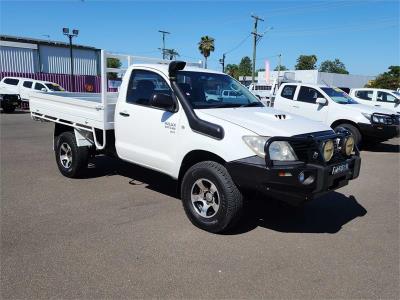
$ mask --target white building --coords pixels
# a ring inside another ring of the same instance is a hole
[[[358,75],[348,74],[339,74],[333,73],[321,72],[317,70],[291,70],[289,71],[281,71],[279,76],[281,80],[282,79],[300,81],[304,83],[317,84],[326,84],[338,87],[350,89],[353,88],[364,87],[367,83],[375,78],[375,76]],[[278,71],[270,71],[269,81],[266,77],[266,72],[259,72],[258,74],[257,81],[260,83],[272,83],[278,76]]]

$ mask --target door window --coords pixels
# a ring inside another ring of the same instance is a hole
[[[30,88],[32,87],[33,82],[31,81],[24,81],[23,83],[23,87]]]
[[[284,98],[288,99],[293,100],[296,89],[296,86],[294,85],[286,85],[283,89],[281,93],[281,96]]]
[[[35,86],[35,90],[37,90],[41,91],[42,89],[46,89],[44,85],[40,83],[36,83]]]
[[[310,87],[302,86],[300,89],[299,94],[297,98],[297,102],[298,101],[315,104],[317,98],[324,98],[324,97],[319,91],[315,89]]]
[[[10,85],[14,85],[14,86],[18,85],[19,81],[18,79],[10,78],[6,78],[4,81],[4,83]]]
[[[392,95],[386,92],[384,92],[378,91],[377,97],[377,101],[381,102],[385,102],[394,103],[396,100],[396,98]]]
[[[373,93],[373,91],[367,90],[357,90],[355,94],[357,98],[359,98],[365,100],[372,101]]]
[[[159,75],[153,72],[142,70],[134,70],[131,75],[128,87],[126,102],[129,103],[141,105],[150,106],[150,102],[151,98],[155,93],[159,93],[163,94],[172,95],[172,91],[164,79]]]

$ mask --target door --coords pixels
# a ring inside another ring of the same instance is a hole
[[[23,100],[29,100],[29,95],[32,91],[33,81],[26,80],[25,79],[20,87],[20,95]]]
[[[34,86],[34,90],[36,91],[40,91],[45,92],[47,91],[47,88],[45,87],[46,86],[38,82],[36,82]]]
[[[274,106],[277,110],[278,109],[288,112],[295,113],[294,108],[295,103],[294,98],[297,86],[295,85],[285,85],[279,95],[276,96],[273,107]]]
[[[374,100],[376,95],[375,95],[373,90],[367,90],[359,89],[361,90],[356,90],[354,93],[355,100],[361,104],[372,106],[376,103],[375,102]]]
[[[398,112],[400,111],[399,102],[400,95],[399,98],[396,97],[392,94],[388,92],[382,91],[378,91],[377,94],[376,103],[375,101],[375,106],[386,108],[392,110],[396,110],[394,111]]]
[[[150,99],[155,93],[159,93],[171,95],[176,99],[165,79],[159,74],[152,71],[142,70],[133,70],[128,85],[125,99],[120,98],[117,103],[115,115],[115,125],[116,149],[119,157],[125,160],[132,162],[166,173],[170,173],[174,166],[177,146],[179,142],[178,138],[179,128],[179,118],[181,110],[174,112],[167,111],[150,106]],[[178,107],[178,101],[176,101],[176,107]]]
[[[325,122],[327,117],[329,101],[323,96],[321,92],[314,88],[306,86],[300,86],[297,96],[296,101],[293,102],[293,113],[297,114],[310,119],[322,122]],[[328,105],[322,105],[316,103],[317,98],[325,98]]]

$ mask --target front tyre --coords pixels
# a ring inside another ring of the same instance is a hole
[[[362,136],[358,128],[356,127],[351,124],[345,123],[341,124],[340,124],[333,129],[336,131],[340,128],[344,128],[349,131],[352,135],[354,139],[355,143],[358,147],[361,145],[362,140]]]
[[[194,225],[209,232],[220,233],[225,231],[233,227],[240,217],[243,204],[243,197],[241,193],[234,183],[228,172],[224,166],[214,161],[206,161],[195,164],[187,171],[183,178],[181,186],[181,193],[183,206],[187,216]]]
[[[55,156],[58,168],[63,175],[67,177],[72,178],[80,177],[85,169],[87,168],[89,154],[88,147],[79,147],[77,146],[75,137],[73,132],[65,132],[60,134],[56,141]]]

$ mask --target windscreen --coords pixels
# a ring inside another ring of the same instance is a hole
[[[53,91],[65,91],[60,85],[51,83],[45,83],[46,87],[50,90]]]
[[[263,105],[249,90],[228,75],[203,72],[179,71],[177,75],[177,82],[182,92],[184,93],[193,109],[223,108],[236,107],[262,107]]]
[[[359,103],[354,100],[347,94],[341,90],[337,88],[325,87],[327,88],[322,87],[324,88],[321,88],[331,99],[337,103],[342,104],[356,104]]]

